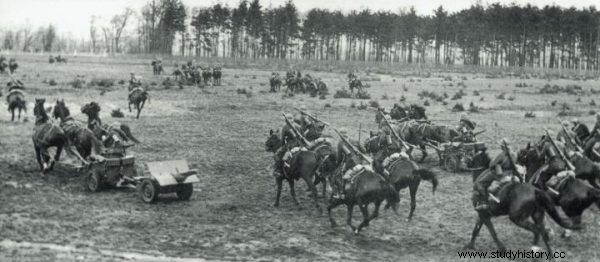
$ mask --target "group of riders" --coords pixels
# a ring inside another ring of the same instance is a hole
[[[18,67],[18,63],[17,63],[15,58],[12,58],[8,59],[4,56],[0,56],[0,73],[3,73],[7,71],[7,68],[10,74],[14,74],[16,71]]]
[[[276,92],[280,91],[282,85],[286,85],[286,93],[307,93],[313,97],[318,96],[325,95],[329,92],[326,83],[320,78],[313,77],[309,74],[302,75],[302,73],[298,70],[287,70],[284,80],[278,72],[273,72],[270,79],[270,92]]]
[[[493,204],[498,204],[498,200],[495,194],[505,185],[510,182],[527,181],[541,189],[547,190],[559,184],[568,177],[573,177],[578,173],[571,162],[575,155],[600,160],[600,156],[593,147],[600,141],[600,114],[598,114],[596,124],[591,131],[576,119],[570,122],[563,122],[562,130],[556,135],[550,130],[533,146],[527,146],[536,150],[543,161],[543,165],[526,177],[526,160],[523,155],[519,158],[511,151],[506,138],[499,142],[501,151],[496,157],[483,162],[477,168],[480,173],[474,181],[473,205],[476,211],[487,211]],[[366,156],[367,153],[373,153],[373,157],[386,166],[392,156],[405,159],[410,158],[409,147],[414,147],[399,135],[398,122],[393,120],[389,113],[384,110],[378,110],[385,115],[380,122],[380,130],[363,144],[350,138],[344,129],[336,130],[340,138],[337,145],[335,155],[336,159],[355,158],[359,155]],[[319,143],[324,126],[320,120],[307,113],[305,108],[300,108],[295,116],[286,115],[286,127],[282,128],[280,136],[283,144],[275,154],[274,175],[285,177],[291,164],[290,160],[299,152],[314,147],[315,141]],[[457,134],[452,138],[451,142],[464,143],[471,143],[477,140],[474,131],[477,124],[465,115],[462,115],[455,130]],[[399,110],[404,110],[402,122],[417,125],[428,121],[419,105],[411,105],[407,109],[396,104],[390,113]],[[342,176],[344,183],[353,180],[353,170],[351,166],[339,170],[338,175]],[[370,152],[367,148],[371,139],[375,139],[380,147],[379,152],[387,152],[382,155],[377,152]],[[332,184],[334,198],[344,198],[344,188],[337,188]],[[597,187],[598,180],[591,179],[590,183]],[[489,154],[484,149],[480,154]],[[382,175],[386,175],[387,171],[383,170]]]
[[[189,83],[193,83],[197,85],[201,84],[206,85],[221,86],[222,70],[222,66],[213,66],[203,67],[199,65],[195,65],[193,61],[191,60],[184,64],[180,65],[176,63],[173,70],[172,74],[175,78],[175,80],[184,82]],[[158,75],[162,74],[163,70],[162,61],[159,59],[154,59],[151,63],[153,70],[154,75]]]

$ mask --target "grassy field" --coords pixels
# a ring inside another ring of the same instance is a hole
[[[274,208],[275,184],[271,174],[272,155],[263,149],[269,130],[283,127],[280,111],[293,112],[292,106],[306,105],[309,111],[338,127],[345,127],[357,139],[360,122],[362,130],[375,130],[373,103],[389,108],[404,96],[407,104],[429,102],[427,113],[433,122],[455,126],[461,114],[450,110],[459,102],[468,110],[470,102],[481,109],[476,113],[465,112],[486,132],[479,137],[495,152],[499,151],[495,141],[503,137],[509,137],[514,149],[541,137],[544,128],[558,128],[557,116],[565,102],[571,108],[562,119],[578,118],[589,125],[593,124],[592,111],[600,109],[590,102],[600,102],[600,96],[592,93],[593,88],[600,90],[599,79],[569,79],[527,75],[511,76],[507,74],[404,71],[363,74],[369,85],[370,100],[333,99],[331,94],[324,100],[301,95],[290,98],[268,92],[269,70],[224,67],[223,86],[202,88],[190,87],[165,89],[161,84],[164,77],[153,77],[148,61],[142,59],[74,57],[65,65],[49,65],[45,57],[17,57],[20,64],[18,75],[27,86],[28,112],[26,122],[11,123],[9,113],[0,112],[0,261],[110,261],[137,258],[141,260],[175,260],[179,258],[199,258],[221,260],[271,260],[438,261],[459,260],[457,253],[468,241],[476,218],[470,199],[472,184],[469,174],[450,174],[438,169],[436,157],[430,157],[425,164],[439,173],[440,185],[436,194],[432,196],[430,183],[421,184],[415,216],[410,223],[406,219],[409,207],[407,191],[401,193],[400,217],[386,211],[358,237],[345,227],[331,228],[326,217],[313,210],[302,183],[297,187],[304,209],[295,208],[285,185],[280,208]],[[173,195],[153,205],[143,204],[134,190],[114,189],[92,194],[85,191],[75,171],[61,165],[47,177],[40,176],[31,141],[33,98],[46,98],[48,107],[57,99],[64,99],[77,120],[86,121],[80,110],[83,104],[96,100],[102,107],[101,117],[105,122],[126,122],[142,143],[131,150],[141,168],[144,162],[172,159],[186,159],[192,167],[200,170],[201,181],[190,201],[178,202]],[[585,230],[567,240],[555,235],[552,241],[555,251],[566,251],[568,261],[600,261],[600,215],[597,206],[584,213]],[[149,86],[151,99],[137,121],[127,110],[127,87],[117,82],[128,79],[129,72],[138,73]],[[497,232],[509,249],[529,249],[532,235],[515,226],[505,217],[495,220]],[[320,77],[329,85],[332,94],[346,85],[346,75],[335,70],[303,72]],[[85,87],[76,89],[67,84],[78,75],[83,76],[88,82],[94,78],[107,78],[117,80],[112,88]],[[494,251],[496,247],[486,230],[482,230],[477,246],[480,251]],[[544,85],[570,87],[575,93],[539,94]],[[424,91],[447,94],[446,104],[418,96]],[[110,118],[110,112],[117,108],[126,113],[124,118]],[[338,208],[334,214],[339,223],[345,219],[345,208]],[[457,100],[450,100],[460,89],[466,94]],[[242,96],[235,91],[242,88],[252,94]],[[0,83],[8,82],[8,76],[1,75]],[[164,61],[167,72],[172,69],[170,62]],[[525,118],[525,112],[531,112],[537,117]],[[51,79],[58,83],[53,86],[47,84]],[[556,224],[549,222],[550,227],[559,230]],[[361,218],[356,210],[355,223]],[[359,109],[362,102],[368,109]],[[496,98],[504,92],[505,99]]]

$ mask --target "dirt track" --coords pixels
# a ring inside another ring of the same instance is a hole
[[[142,204],[134,190],[114,189],[94,194],[85,192],[75,171],[62,167],[43,179],[40,175],[34,157],[31,140],[32,120],[30,104],[29,123],[12,123],[4,110],[0,117],[0,261],[30,261],[79,260],[108,261],[131,258],[131,254],[141,260],[168,260],[172,258],[200,258],[220,260],[324,260],[389,261],[396,260],[437,261],[458,260],[457,252],[468,241],[476,215],[469,200],[472,184],[468,174],[450,174],[439,171],[440,185],[435,195],[431,195],[431,184],[423,183],[418,194],[418,206],[412,222],[406,220],[409,205],[407,192],[401,193],[400,217],[387,210],[358,237],[345,227],[330,228],[328,220],[313,209],[303,184],[297,186],[303,209],[299,210],[293,204],[285,185],[280,209],[274,208],[274,180],[270,174],[271,154],[264,151],[264,142],[270,128],[276,129],[283,125],[280,115],[281,110],[292,112],[291,105],[306,104],[309,110],[335,125],[357,130],[359,121],[365,130],[375,129],[373,111],[350,108],[350,100],[308,98],[303,95],[283,100],[280,94],[265,93],[269,71],[226,70],[222,87],[161,90],[152,86],[150,103],[137,121],[128,112],[123,120],[109,117],[112,108],[126,109],[126,87],[119,86],[103,95],[95,89],[76,90],[64,84],[78,74],[126,79],[124,72],[136,71],[144,76],[144,81],[161,81],[151,76],[150,66],[134,65],[89,64],[75,59],[66,66],[47,66],[41,57],[36,63],[30,59],[21,63],[21,72],[28,72],[25,82],[28,88],[27,100],[31,103],[34,97],[46,97],[48,107],[58,98],[63,98],[77,119],[85,121],[84,116],[78,113],[81,105],[93,100],[100,102],[104,122],[120,121],[130,125],[134,133],[143,143],[132,150],[139,165],[149,161],[186,158],[191,166],[201,170],[201,181],[190,201],[180,202],[171,196],[153,205]],[[562,99],[572,104],[575,98],[558,95],[544,97],[514,88],[514,82],[526,82],[541,86],[546,80],[475,79],[466,81],[469,95],[461,100],[466,104],[477,99],[470,96],[471,90],[479,90],[486,100],[480,104],[488,109],[472,117],[488,130],[481,138],[494,148],[493,141],[508,134],[516,146],[535,138],[542,130],[532,132],[536,126],[557,127],[549,101]],[[597,206],[584,213],[586,229],[567,240],[554,236],[553,249],[566,252],[569,260],[599,260],[597,244],[600,239],[600,217]],[[383,76],[381,81],[371,83],[372,97],[389,108],[402,93],[401,82],[411,87],[405,94],[409,102],[418,102],[416,94],[422,90],[439,90],[440,78],[430,78],[414,83],[403,77],[392,83],[391,77]],[[500,238],[512,249],[529,249],[532,236],[509,222],[506,217],[495,221]],[[447,110],[455,104],[452,100],[447,106],[435,103],[427,109],[432,119],[454,125],[458,115]],[[344,74],[312,73],[319,75],[334,89],[344,86]],[[497,250],[487,231],[483,230],[477,245],[479,250]],[[503,88],[516,91],[517,101],[497,101],[493,98]],[[521,117],[525,110],[539,112],[538,118],[526,121]],[[334,214],[340,225],[344,224],[345,208],[339,207]],[[251,87],[254,94],[250,97],[236,94],[235,89]],[[54,77],[60,84],[53,87],[40,83],[42,79]],[[598,80],[580,83],[586,88],[598,86]],[[397,98],[381,100],[383,93]],[[591,117],[584,115],[581,119],[591,124]],[[443,89],[451,94],[459,89]],[[587,112],[584,104],[576,109]],[[356,210],[355,224],[361,217]],[[435,156],[426,165],[434,165]],[[1,82],[6,82],[6,77],[0,76]],[[550,227],[559,230],[552,221]]]

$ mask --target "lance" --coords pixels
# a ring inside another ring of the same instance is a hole
[[[304,145],[308,145],[309,143],[307,139],[298,131],[286,116],[285,113],[282,112],[282,114],[286,123],[291,129],[296,137],[299,138]]]
[[[553,147],[557,152],[563,161],[565,161],[569,169],[573,171],[575,168],[572,163],[568,160],[564,154],[558,147],[550,135],[548,130],[546,129],[545,131],[546,135],[551,143]]]

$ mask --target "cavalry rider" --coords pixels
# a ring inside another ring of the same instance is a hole
[[[582,144],[581,143],[576,133],[571,129],[569,129],[569,122],[567,121],[562,121],[561,124],[563,127],[559,132],[557,136],[557,141],[559,141],[565,144],[569,150],[574,151],[578,150],[577,149],[578,145]],[[571,140],[574,139],[575,141]]]
[[[136,76],[135,73],[131,72],[130,74],[129,87],[130,91],[134,89],[134,88],[141,87],[142,83],[141,81],[141,77]]]
[[[539,144],[539,154],[545,158],[545,163],[534,175],[534,179],[536,179],[532,182],[540,188],[544,190],[546,189],[546,183],[551,177],[551,176],[567,169],[567,165],[566,161],[561,158],[561,152],[564,156],[568,156],[564,143],[558,141],[554,141],[554,145],[551,140],[554,133],[550,130],[548,130],[549,137],[548,135],[543,136]]]
[[[493,194],[497,192],[505,183],[513,181],[518,181],[513,175],[514,169],[509,158],[509,153],[512,160],[516,159],[515,156],[505,144],[505,138],[500,143],[502,152],[493,159],[490,163],[488,169],[484,170],[474,181],[474,190],[472,198],[473,204],[476,211],[488,210],[492,202],[496,202],[498,201]],[[525,172],[523,167],[516,165],[517,171],[522,178]]]
[[[306,150],[301,144],[301,139],[292,131],[290,126],[290,130],[286,132],[282,128],[282,132],[281,136],[284,144],[275,152],[274,157],[275,162],[274,166],[273,175],[277,177],[285,175],[284,168],[288,163],[295,152],[302,150]],[[285,113],[285,118],[292,120],[293,116]]]
[[[298,123],[301,127],[301,130],[298,130],[304,133],[307,129],[307,127],[313,123],[312,119],[311,119],[302,113],[298,111],[294,116],[294,122]],[[307,110],[306,106],[302,105],[299,109],[303,111],[301,112],[306,112]]]
[[[344,192],[349,181],[352,177],[347,175],[352,167],[345,166],[348,158],[351,158],[353,163],[357,165],[362,163],[362,159],[350,148],[350,145],[347,145],[341,138],[337,145],[337,157],[338,161],[344,161],[339,163],[343,165],[338,174],[343,177],[341,178],[342,184],[340,188],[336,188],[333,182],[334,190],[333,198],[340,199],[344,199],[345,195]],[[364,148],[356,141],[349,138],[348,134],[346,129],[343,128],[339,130],[339,135],[344,137],[350,143],[361,152],[365,152]]]
[[[476,126],[476,123],[468,118],[467,116],[463,114],[460,119],[459,121],[459,125],[456,130],[460,133],[458,137],[454,139],[455,141],[467,143],[473,142],[477,141],[473,132]]]

